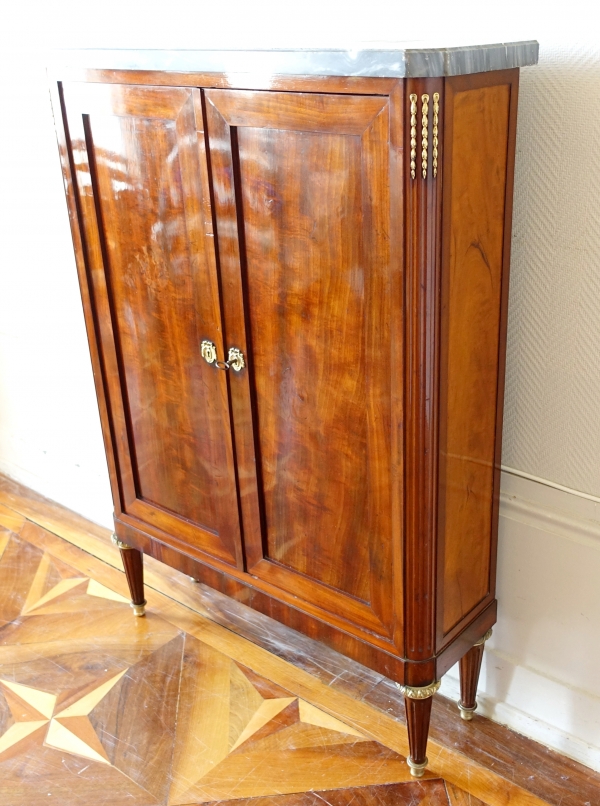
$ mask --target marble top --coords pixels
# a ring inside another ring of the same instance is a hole
[[[345,49],[296,49],[182,50],[84,50],[62,51],[50,60],[66,66],[113,69],[126,69],[195,72],[253,73],[289,75],[311,75],[393,77],[433,77],[461,75],[537,64],[539,45],[535,40],[517,42],[453,47],[433,47],[418,42],[367,44]]]

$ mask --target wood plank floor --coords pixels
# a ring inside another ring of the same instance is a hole
[[[132,617],[118,551],[110,544],[108,532],[0,476],[0,805],[33,806],[43,803],[77,806],[224,803],[248,806],[371,806],[450,806],[530,806],[545,803],[567,806],[599,806],[600,775],[484,719],[462,723],[453,704],[436,696],[429,750],[430,768],[424,781],[411,781],[405,758],[408,749],[401,697],[390,681],[152,560],[146,560],[148,615],[143,620]]]

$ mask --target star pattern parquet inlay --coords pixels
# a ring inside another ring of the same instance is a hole
[[[374,805],[447,806],[452,802],[444,782],[432,776],[420,782],[412,781],[404,757],[151,612],[144,619],[133,618],[127,598],[34,545],[0,526],[0,803],[22,806],[59,802],[60,806],[139,806],[231,803],[258,806],[342,806],[349,802]]]

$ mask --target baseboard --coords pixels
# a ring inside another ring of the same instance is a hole
[[[502,475],[500,514],[498,580],[499,617],[493,636],[486,647],[480,682],[478,712],[596,770],[600,770],[600,651],[596,639],[600,625],[600,504],[594,498],[505,471]],[[443,679],[441,693],[453,700],[459,697],[458,670],[455,666]]]
[[[600,551],[600,502],[592,497],[552,485],[548,485],[532,478],[505,471],[502,472],[500,516],[522,522],[536,528],[595,549]]]
[[[81,515],[87,519],[106,528],[113,529],[113,510],[108,475],[97,472],[93,473],[86,468],[64,463],[58,468],[54,465],[51,473],[37,455],[27,468],[21,466],[5,458],[0,459],[0,473],[17,482]]]
[[[521,697],[525,702],[532,697],[537,701],[544,700],[553,707],[561,710],[576,697],[579,701],[578,711],[585,711],[597,722],[600,718],[600,700],[569,688],[565,684],[552,680],[529,669],[517,665],[492,650],[487,648],[482,673],[482,685],[478,693],[478,704],[477,713],[492,720],[559,752],[595,770],[600,771],[600,747],[586,742],[576,736],[525,711],[506,701],[499,701],[485,691],[485,681],[491,664],[495,669],[494,677],[500,670],[503,677],[518,681]],[[456,702],[461,697],[457,668],[455,667],[443,677],[440,694]]]

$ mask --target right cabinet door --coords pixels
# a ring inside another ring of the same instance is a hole
[[[297,596],[299,608],[346,622],[350,630],[370,633],[374,641],[400,644],[402,605],[401,557],[402,443],[402,244],[400,123],[393,96],[207,90],[204,95],[227,341],[244,351],[247,368],[229,374],[248,572]]]

